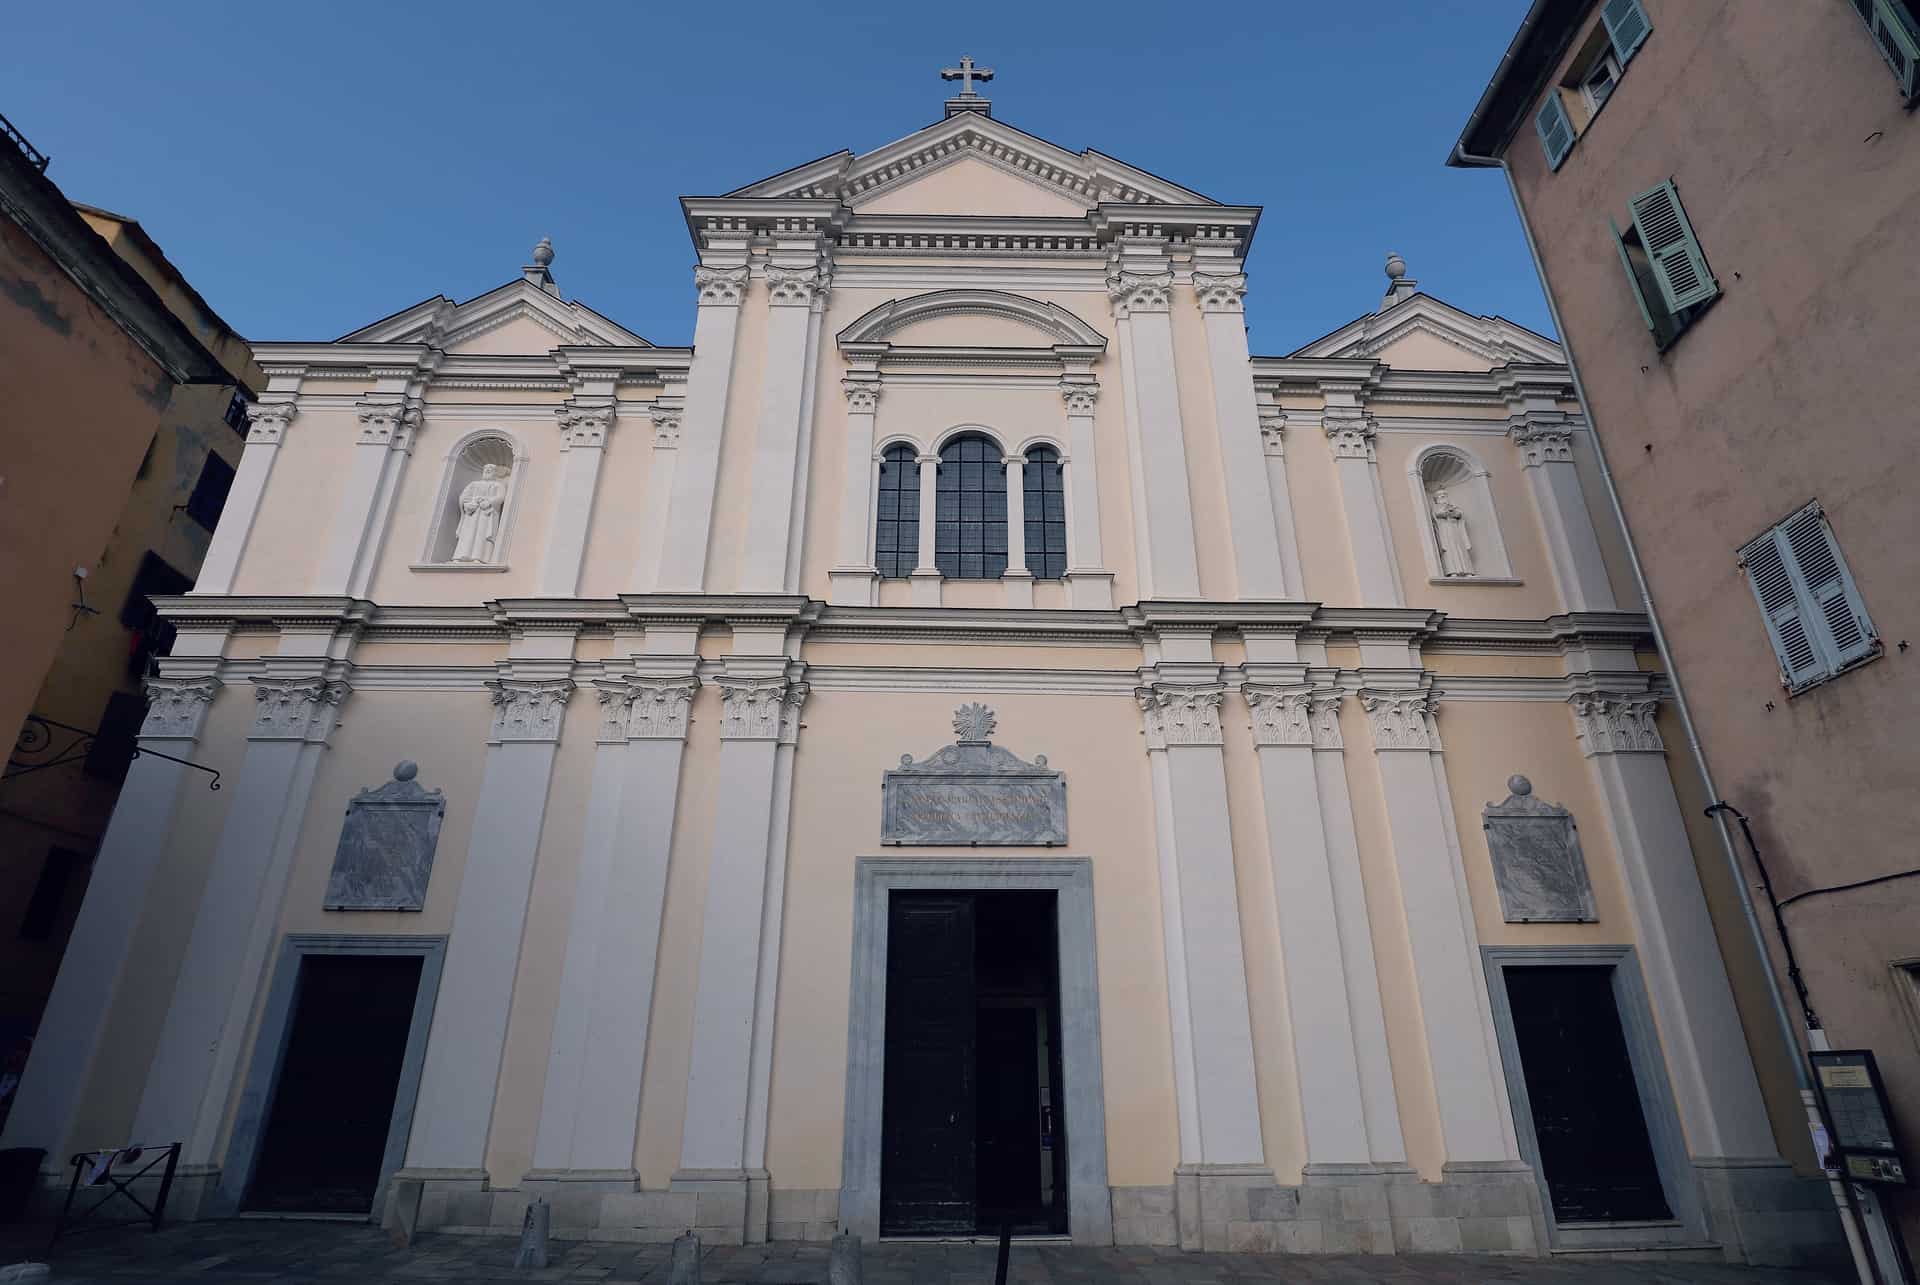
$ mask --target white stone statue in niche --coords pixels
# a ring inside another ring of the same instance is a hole
[[[1472,546],[1463,511],[1449,499],[1448,491],[1441,489],[1433,493],[1432,519],[1443,575],[1449,577],[1472,576],[1475,572]]]
[[[494,561],[500,521],[507,492],[506,484],[499,479],[500,469],[494,463],[482,467],[481,476],[464,487],[459,498],[460,517],[456,530],[452,561],[467,563],[490,563]]]

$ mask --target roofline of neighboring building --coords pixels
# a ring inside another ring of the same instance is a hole
[[[1473,157],[1493,157],[1506,148],[1522,123],[1528,109],[1598,0],[1534,0],[1450,153],[1447,165],[1470,168]]]
[[[244,382],[226,367],[167,306],[153,287],[90,226],[63,193],[13,146],[0,146],[0,213],[18,225],[176,384],[236,385]]]

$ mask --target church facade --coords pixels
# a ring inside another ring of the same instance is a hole
[[[1765,1009],[1764,985],[1688,775],[1667,752],[1666,688],[1561,351],[1546,338],[1423,295],[1393,259],[1381,305],[1284,358],[1249,354],[1242,307],[1259,208],[1223,204],[1095,151],[1068,151],[1003,123],[970,91],[937,123],[865,155],[840,152],[684,209],[696,253],[693,345],[658,348],[560,292],[544,242],[517,280],[464,303],[435,297],[332,342],[257,344],[269,384],[198,586],[159,605],[179,635],[157,678],[135,762],[9,1123],[6,1144],[45,1147],[49,1184],[79,1148],[181,1141],[174,1213],[349,1212],[405,1228],[509,1232],[544,1197],[558,1236],[726,1241],[1020,1232],[1084,1242],[1309,1251],[1652,1249],[1775,1263],[1825,1254],[1838,1230]]]

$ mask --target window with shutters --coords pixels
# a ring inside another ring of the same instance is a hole
[[[1670,180],[1633,197],[1629,202],[1629,224],[1624,232],[1610,219],[1609,224],[1640,313],[1660,350],[1668,348],[1721,293],[1673,184]]]
[[[896,443],[882,453],[878,480],[875,560],[879,575],[884,578],[905,578],[911,574],[917,563],[919,531],[919,467],[914,446]]]
[[[1813,502],[1752,540],[1740,551],[1740,563],[1746,572],[1779,662],[1782,682],[1791,695],[1880,655],[1881,645],[1819,502]]]
[[[1909,108],[1920,102],[1920,23],[1912,6],[1904,0],[1849,0],[1863,22],[1876,48],[1892,70],[1899,89]]]
[[[1008,530],[1006,468],[1001,447],[983,435],[968,434],[951,439],[940,451],[936,488],[935,562],[942,575],[951,579],[998,579],[1006,569]]]
[[[1640,0],[1604,0],[1598,20],[1565,65],[1565,75],[1550,85],[1534,117],[1535,128],[1551,169],[1558,170],[1572,148],[1613,93],[1625,69],[1652,30]],[[1571,105],[1577,116],[1568,112]]]

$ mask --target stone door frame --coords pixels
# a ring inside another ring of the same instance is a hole
[[[896,890],[929,891],[1039,890],[1056,892],[1061,1026],[1062,1105],[1066,1122],[1069,1232],[1076,1245],[1111,1245],[1113,1233],[1107,1157],[1091,858],[903,858],[867,856],[856,861],[847,1075],[840,1213],[842,1227],[869,1241],[879,1240],[889,894]]]
[[[1487,946],[1481,949],[1503,1071],[1513,1109],[1516,1136],[1522,1155],[1536,1178],[1548,1240],[1545,1249],[1637,1249],[1675,1245],[1698,1246],[1711,1240],[1699,1188],[1684,1138],[1648,996],[1633,947],[1627,945]],[[1549,1187],[1543,1170],[1505,979],[1505,970],[1535,966],[1610,966],[1611,987],[1658,1172],[1674,1216],[1672,1220],[1610,1224],[1575,1224],[1563,1227],[1555,1220]]]
[[[422,962],[390,1126],[368,1221],[379,1221],[393,1175],[401,1166],[409,1137],[447,944],[446,935],[324,934],[305,933],[285,936],[262,1012],[235,1121],[219,1177],[218,1206],[225,1216],[238,1212],[256,1164],[291,1028],[298,977],[303,959],[310,955],[419,956]]]

